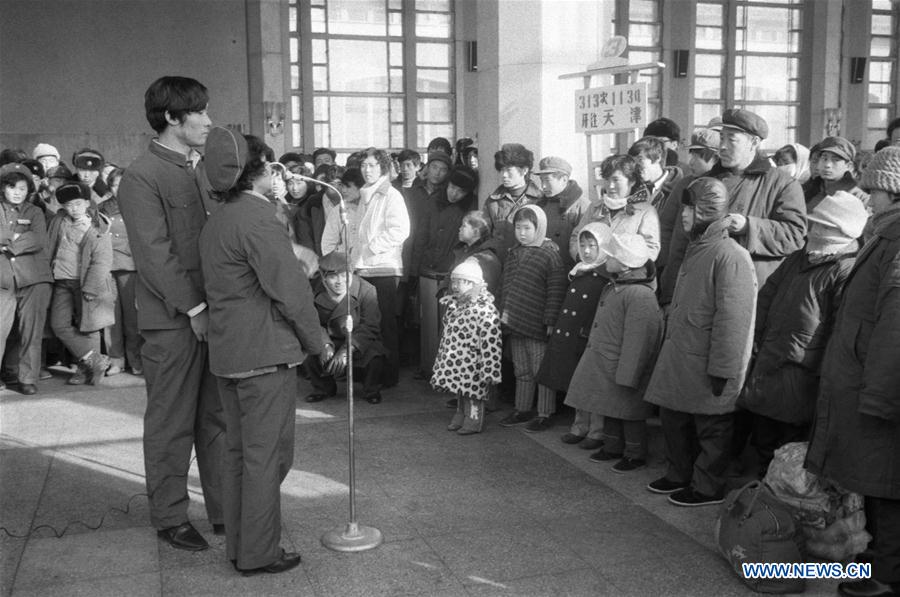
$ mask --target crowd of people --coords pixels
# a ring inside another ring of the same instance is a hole
[[[595,200],[573,179],[573,167],[561,156],[536,157],[523,144],[506,143],[493,155],[500,186],[479,190],[479,152],[472,139],[433,139],[424,156],[411,148],[395,153],[373,147],[342,157],[328,147],[276,156],[259,138],[211,126],[206,89],[193,79],[162,77],[145,95],[147,120],[158,136],[135,162],[123,170],[89,147],[74,153],[70,170],[52,144],[40,143],[32,152],[4,149],[0,171],[0,345],[6,384],[34,395],[49,363],[73,363],[69,384],[95,383],[126,370],[147,378],[144,448],[152,521],[162,539],[181,549],[205,549],[207,542],[188,521],[185,475],[195,443],[209,520],[227,538],[228,556],[244,574],[287,571],[301,560],[280,548],[279,485],[293,462],[293,409],[298,371],[313,387],[308,403],[332,398],[351,366],[358,368],[365,402],[379,404],[384,390],[398,384],[401,363],[417,366],[414,377],[452,394],[449,430],[464,436],[483,431],[486,413],[513,402],[498,424],[540,434],[554,427],[561,404],[574,410],[574,420],[560,439],[624,475],[648,465],[647,420],[658,412],[664,437],[666,472],[646,487],[678,507],[721,504],[731,475],[748,445],[754,448],[760,477],[781,445],[808,440],[807,468],[865,496],[874,579],[841,585],[845,595],[887,595],[900,591],[900,385],[900,140],[900,118],[890,122],[884,147],[865,153],[844,137],[825,137],[809,149],[795,142],[765,155],[768,122],[750,110],[732,109],[692,133],[681,162],[679,125],[664,117],[653,122],[626,152],[603,159]]]

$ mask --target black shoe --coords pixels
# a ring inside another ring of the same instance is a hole
[[[190,522],[186,522],[178,526],[161,530],[157,532],[158,536],[174,548],[190,551],[202,551],[208,549],[209,545],[203,537],[193,526]]]
[[[322,401],[326,399],[334,396],[335,394],[318,393],[314,393],[309,395],[304,399],[308,403],[314,403]]]
[[[571,444],[569,445],[577,444],[586,438],[585,436],[581,436],[571,433],[567,433],[561,436],[561,441],[566,444]]]
[[[226,525],[222,524],[213,523],[212,526],[214,535],[219,536],[224,536],[225,534],[225,526]]]
[[[719,495],[713,496],[704,494],[696,491],[691,487],[687,487],[668,496],[668,501],[674,505],[685,507],[697,507],[721,504],[724,500],[724,495]]]
[[[503,427],[510,427],[525,424],[532,420],[535,416],[530,412],[526,412],[514,411],[499,422],[499,425]]]
[[[528,422],[524,429],[525,433],[536,433],[545,431],[549,429],[553,426],[553,420],[548,416],[538,416]]]
[[[596,450],[602,447],[604,443],[602,439],[590,438],[586,438],[577,446],[581,449],[588,450]]]
[[[456,398],[450,398],[452,399],[448,399],[445,403],[446,408],[453,409],[459,408],[458,407],[458,399]]]
[[[594,462],[606,462],[612,460],[621,459],[623,456],[622,452],[617,454],[608,452],[602,448],[601,449],[591,455],[590,455],[589,459]]]
[[[376,393],[365,396],[365,400],[370,404],[381,404],[382,398],[380,392],[374,392]],[[299,563],[299,555],[298,558]]]
[[[900,595],[900,583],[896,583],[886,584],[871,578],[854,581],[843,582],[838,585],[838,594],[849,597],[884,597]]]
[[[688,487],[689,485],[668,480],[666,477],[662,477],[648,484],[645,488],[649,491],[658,494],[670,494],[679,491]]]
[[[301,555],[293,552],[287,553],[282,550],[282,553],[278,560],[266,566],[252,569],[239,569],[243,576],[250,576],[267,573],[273,574],[288,571],[298,566],[301,562]]]
[[[33,395],[37,393],[37,389],[36,385],[32,384],[21,384],[19,392],[24,395]]]
[[[627,473],[642,468],[646,466],[646,460],[642,459],[635,459],[624,457],[612,467],[612,471],[618,473]]]

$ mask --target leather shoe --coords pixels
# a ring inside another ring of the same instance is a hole
[[[870,578],[856,581],[845,582],[838,584],[838,594],[849,597],[887,597],[900,595],[900,587],[897,583],[887,584]]]
[[[292,569],[298,566],[301,561],[301,555],[294,552],[286,553],[282,548],[282,553],[278,560],[266,566],[252,569],[237,569],[245,576],[252,576],[260,574],[269,573],[274,574],[284,572]]]
[[[377,404],[381,403],[382,399],[381,395],[378,391],[376,393],[366,396],[365,399],[369,404]]]
[[[19,392],[24,395],[33,395],[37,393],[37,388],[35,384],[21,384]]]
[[[212,526],[214,535],[219,536],[224,536],[225,534],[225,526],[226,525],[222,524],[213,523]]]
[[[314,393],[309,395],[304,399],[308,403],[315,403],[320,402],[326,399],[334,396],[333,394],[319,393]]]
[[[161,530],[157,532],[158,536],[174,548],[190,551],[202,551],[208,549],[209,545],[203,537],[193,526],[190,522],[186,522],[178,526]]]

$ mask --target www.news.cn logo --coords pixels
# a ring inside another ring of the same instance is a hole
[[[742,563],[742,571],[745,579],[838,579],[842,580],[865,579],[871,578],[871,563],[850,563],[845,565],[838,563]]]

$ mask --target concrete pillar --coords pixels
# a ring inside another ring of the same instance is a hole
[[[520,142],[535,153],[535,167],[542,156],[557,155],[569,161],[573,167],[573,177],[585,188],[588,182],[588,169],[584,134],[575,133],[574,110],[574,91],[582,87],[582,79],[559,80],[559,75],[583,70],[598,59],[598,49],[612,34],[609,4],[592,0],[555,1],[551,0],[499,0],[477,3],[476,37],[478,44],[477,109],[466,109],[467,121],[475,124],[481,161],[481,192],[483,200],[500,182],[493,167],[493,155],[503,142]]]
[[[798,123],[798,141],[808,146],[818,142],[826,135],[825,126],[825,108],[839,108],[842,104],[840,96],[842,64],[841,58],[842,28],[842,0],[821,0],[805,4],[804,18],[803,55],[801,62],[801,81],[810,81],[808,86],[801,85],[800,94],[801,106],[809,106],[798,111],[801,119]],[[846,129],[846,122],[842,122],[842,135]]]
[[[289,70],[287,27],[287,0],[246,0],[247,36],[247,53],[249,88],[249,114],[250,118],[249,133],[261,137],[274,151],[276,158],[289,149],[286,130],[290,126],[288,101],[290,96],[288,90]],[[283,119],[281,128],[272,129],[268,124],[264,106],[266,102],[275,102],[276,106],[272,118],[276,124]]]

